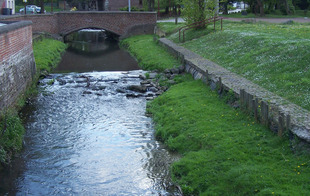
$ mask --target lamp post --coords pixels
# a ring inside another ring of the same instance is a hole
[[[159,4],[159,0],[158,1],[158,18],[160,15],[160,9]],[[154,7],[155,7],[155,6],[154,5]]]
[[[128,0],[128,11],[131,12],[131,4],[130,0]]]
[[[27,0],[23,0],[24,4],[24,12],[26,16],[26,6]]]

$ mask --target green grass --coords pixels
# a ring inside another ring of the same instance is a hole
[[[168,68],[178,67],[181,63],[175,59],[172,55],[153,41],[153,36],[151,35],[142,35],[140,36],[134,36],[121,41],[120,45],[125,48],[136,58],[138,62],[140,67],[145,70],[157,70],[162,71]]]
[[[309,180],[310,173],[309,156],[304,154],[298,155],[292,153],[287,139],[279,138],[261,125],[256,123],[252,117],[232,108],[219,99],[218,95],[205,86],[201,81],[194,81],[188,78],[187,81],[173,86],[164,94],[148,104],[147,110],[151,113],[156,124],[156,137],[164,142],[169,149],[180,153],[184,156],[172,166],[173,179],[180,185],[185,195],[300,195],[308,195],[310,191]]]
[[[175,23],[159,22],[161,23],[157,23],[157,25],[160,29],[164,29],[166,33],[166,34],[171,35],[169,34],[175,33],[179,30],[178,29],[184,26],[184,23],[180,23],[176,24]]]
[[[45,70],[49,72],[60,62],[61,58],[61,53],[64,52],[67,47],[63,42],[58,41],[51,39],[45,39],[34,42],[33,46],[34,54],[35,59],[37,68],[38,71],[41,72]]]
[[[224,31],[218,31],[219,24],[215,33],[208,29],[204,31],[189,31],[186,40],[187,42],[180,44],[183,46],[210,60],[215,62],[231,71],[236,73],[244,77],[286,99],[308,110],[310,110],[310,38],[310,25],[304,24],[297,24],[285,25],[261,23],[251,24],[239,22],[232,22],[224,21]],[[169,39],[178,42],[178,33],[170,35]],[[194,37],[197,39],[189,39]]]
[[[22,142],[25,129],[24,128],[20,119],[16,113],[11,111],[0,116],[0,171],[1,169],[1,164],[5,164],[9,163],[11,158],[12,154],[21,150],[22,148]]]

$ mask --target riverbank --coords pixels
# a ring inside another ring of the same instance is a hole
[[[44,38],[33,42],[34,55],[36,63],[36,76],[35,76],[31,86],[22,94],[14,107],[10,109],[0,116],[0,169],[10,164],[12,156],[14,156],[14,154],[22,149],[23,136],[25,131],[22,121],[19,116],[19,112],[26,102],[28,98],[35,95],[37,91],[36,85],[40,76],[47,73],[55,66],[59,63],[61,57],[61,53],[66,49],[66,45],[64,43],[54,40]]]
[[[209,60],[214,62],[230,71],[238,74],[266,89],[310,111],[310,80],[309,61],[310,57],[308,52],[310,49],[309,39],[310,25],[294,23],[280,24],[235,22],[223,21],[224,30],[220,31],[220,25],[217,25],[217,30],[214,34],[212,28],[196,31],[189,31],[185,33],[185,43],[179,43],[179,37],[178,33],[173,33],[167,38]],[[159,26],[165,31],[173,32],[173,25],[176,29],[179,27],[171,23],[160,23]]]
[[[182,187],[184,195],[248,195],[257,194],[270,195],[274,194],[279,195],[306,194],[310,192],[308,185],[308,177],[310,173],[309,162],[310,156],[303,152],[296,153],[292,150],[287,138],[281,139],[261,125],[255,123],[254,119],[240,110],[232,108],[224,102],[229,98],[219,99],[218,95],[209,89],[200,81],[195,81],[187,78],[180,83],[171,87],[168,91],[148,104],[148,112],[152,114],[156,125],[156,136],[166,144],[170,150],[176,151],[182,154],[183,158],[172,166],[173,179]]]

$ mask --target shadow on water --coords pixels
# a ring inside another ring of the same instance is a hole
[[[0,195],[180,195],[179,189],[171,181],[169,168],[171,163],[179,158],[165,149],[164,145],[155,139],[152,119],[145,115],[146,101],[145,97],[149,92],[133,98],[128,98],[126,94],[135,92],[128,90],[130,85],[139,85],[141,81],[139,75],[144,75],[144,71],[138,69],[136,61],[133,65],[127,65],[134,61],[129,55],[125,58],[119,53],[115,43],[110,45],[89,45],[86,52],[86,46],[75,46],[75,51],[79,47],[84,48],[81,55],[74,51],[70,51],[66,53],[62,62],[56,70],[57,73],[51,74],[39,82],[40,94],[28,104],[22,112],[25,122],[26,133],[24,150],[13,162],[12,166],[0,174]],[[101,57],[99,53],[108,53],[107,57]],[[104,58],[110,59],[107,63]],[[120,71],[110,71],[115,69]]]

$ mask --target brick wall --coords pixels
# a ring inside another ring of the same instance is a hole
[[[27,87],[31,82],[35,73],[35,63],[33,55],[32,42],[32,29],[31,22],[27,21],[20,22],[15,22],[11,23],[6,21],[7,25],[1,26],[0,29],[0,112],[8,107],[13,105],[16,101],[19,96],[25,91]]]

